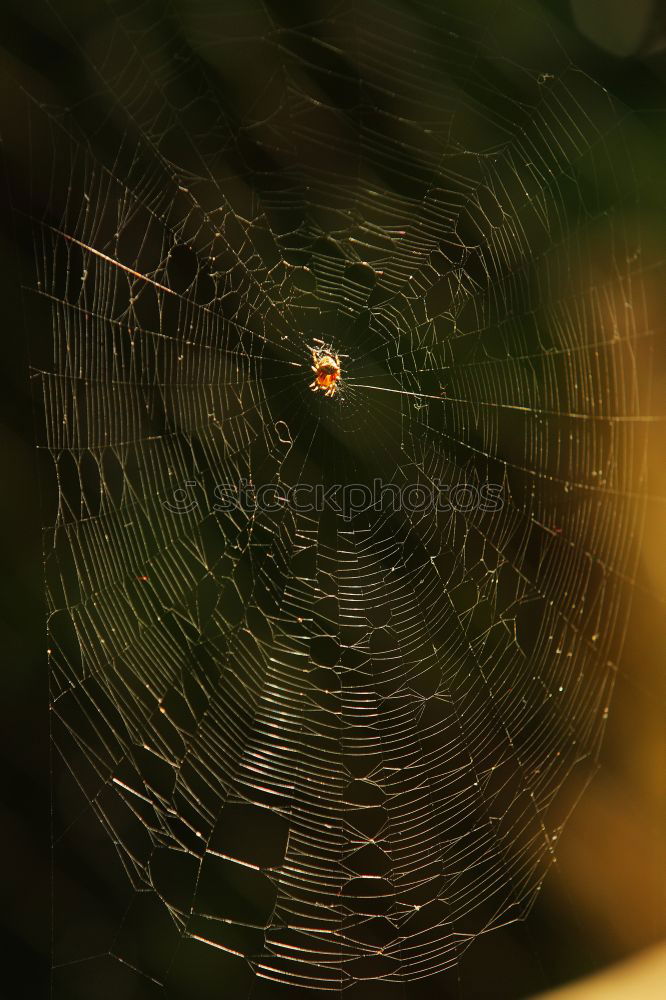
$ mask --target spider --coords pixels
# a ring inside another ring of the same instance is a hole
[[[320,390],[330,397],[334,395],[338,388],[338,381],[341,375],[340,360],[339,355],[331,353],[323,346],[318,348],[310,347],[313,362],[312,369],[315,373],[314,381],[310,384],[310,388],[314,391]]]

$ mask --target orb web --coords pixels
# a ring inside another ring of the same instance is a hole
[[[42,388],[44,482],[53,500],[45,535],[54,749],[71,773],[86,804],[71,826],[96,818],[122,867],[123,907],[92,945],[56,932],[55,966],[107,956],[168,989],[214,957],[242,996],[260,979],[337,992],[371,979],[394,985],[451,973],[478,935],[526,916],[554,860],[564,821],[595,767],[619,654],[638,536],[644,427],[634,353],[650,330],[642,289],[643,266],[621,107],[565,57],[542,21],[529,22],[538,47],[524,43],[528,8],[498,4],[329,4],[309,16],[246,3],[174,3],[158,18],[145,4],[111,11],[82,36],[64,22],[60,28],[89,68],[92,89],[63,112],[36,106],[31,113],[49,139],[39,147],[38,169],[50,171],[50,194],[38,231],[36,288],[50,333],[48,355],[34,373]],[[498,484],[502,509],[387,509],[301,511],[284,502],[263,509],[220,503],[220,487],[371,485],[378,478],[404,492],[443,483]],[[344,356],[340,391],[332,398],[309,391],[313,342]]]

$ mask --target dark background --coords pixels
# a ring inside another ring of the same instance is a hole
[[[602,768],[569,822],[556,873],[550,875],[528,921],[480,939],[464,958],[460,969],[460,997],[492,996],[520,997],[580,977],[660,940],[666,933],[664,866],[664,774],[666,770],[664,680],[666,574],[663,563],[666,436],[663,423],[655,423],[650,446],[650,493],[640,574],[636,582],[627,641],[601,757]],[[24,221],[30,198],[23,152],[10,148],[12,107],[3,96],[3,152],[5,160],[0,182],[6,201],[0,224],[4,388],[1,398],[3,568],[1,608],[5,719],[0,735],[2,770],[2,844],[4,904],[0,910],[5,957],[2,965],[7,997],[42,997],[48,993],[50,902],[50,773],[45,611],[42,581],[41,522],[34,437],[34,407],[29,377],[28,341],[48,336],[48,330],[31,330],[32,306],[20,287],[30,281],[33,253],[30,230]],[[666,95],[666,31],[655,3],[552,3],[547,5],[574,61],[630,109],[628,122],[647,160],[658,162],[664,146]],[[65,104],[89,85],[78,55],[58,31],[48,7],[11,1],[3,5],[0,45],[1,77],[31,89],[47,82],[50,99]],[[58,876],[73,901],[86,896],[103,915],[112,904],[112,890],[96,867],[79,856],[60,857]],[[91,18],[113,17],[114,5],[70,3],[57,3],[61,16],[74,26]],[[655,335],[652,413],[662,413],[666,371],[662,334]],[[663,202],[663,170],[646,170],[655,206]],[[653,243],[666,249],[666,233],[655,213]],[[160,4],[155,4],[147,21],[159,16]]]

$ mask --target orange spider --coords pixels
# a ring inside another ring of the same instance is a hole
[[[330,398],[337,392],[341,371],[339,355],[330,353],[324,346],[317,348],[310,347],[313,362],[312,369],[315,373],[315,378],[309,387],[314,391],[321,390]]]

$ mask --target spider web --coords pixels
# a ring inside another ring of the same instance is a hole
[[[366,980],[402,985],[436,974],[455,976],[461,956],[479,935],[526,916],[555,860],[563,824],[596,764],[621,645],[641,517],[640,488],[645,431],[636,355],[651,333],[622,109],[568,59],[526,7],[495,3],[333,4],[292,13],[244,2],[135,6],[94,19],[68,41],[90,74],[91,87],[64,111],[35,106],[31,116],[49,136],[34,152],[35,168],[49,175],[49,197],[38,232],[36,287],[52,337],[45,361],[34,368],[42,393],[45,488],[53,500],[45,541],[54,748],[84,796],[85,808],[55,842],[94,815],[122,865],[120,915],[91,942],[56,930],[54,965],[59,975],[81,961],[120,961],[170,991],[182,980],[196,997],[226,981],[242,996],[265,980],[339,992]],[[393,511],[380,505],[346,518],[334,511],[216,509],[218,484],[371,484],[376,477],[401,487],[446,483],[501,484],[500,511]],[[343,356],[341,388],[333,399],[309,390],[312,345],[318,341]]]

